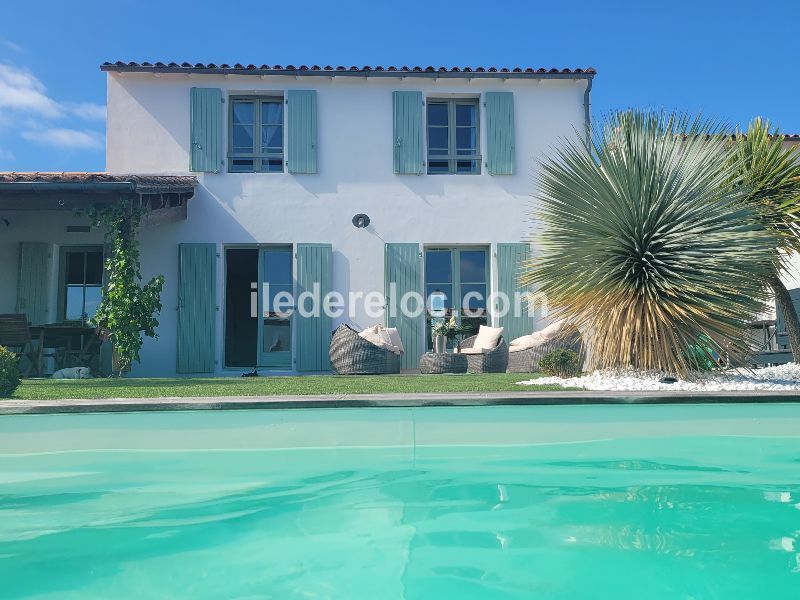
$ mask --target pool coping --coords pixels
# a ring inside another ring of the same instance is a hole
[[[660,391],[621,392],[616,391],[550,391],[546,392],[500,392],[422,393],[410,395],[400,393],[311,395],[190,397],[74,399],[43,400],[0,399],[0,415],[117,412],[203,410],[346,408],[381,407],[392,408],[438,406],[567,405],[675,404],[800,403],[800,393],[793,391],[666,392]]]

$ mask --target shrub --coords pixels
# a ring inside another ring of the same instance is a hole
[[[0,345],[0,397],[10,397],[20,384],[20,373],[18,359],[15,353]]]
[[[572,350],[563,349],[559,349],[550,352],[543,357],[540,362],[540,369],[546,374],[550,376],[556,376],[564,378],[574,377],[580,374],[581,370],[581,362],[578,353]]]
[[[715,369],[719,366],[716,360],[717,354],[713,348],[712,341],[706,336],[701,335],[696,342],[688,347],[684,352],[684,358],[688,366],[694,370],[701,371],[710,371]]]

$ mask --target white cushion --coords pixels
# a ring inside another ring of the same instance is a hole
[[[461,350],[461,354],[469,355],[482,354],[488,351],[484,350],[486,349],[471,347],[473,348],[462,348]]]
[[[384,329],[381,325],[375,325],[365,329],[358,334],[360,337],[377,346],[383,348],[396,354],[402,353],[402,342],[399,347],[394,344],[391,338],[391,334]]]
[[[504,330],[504,327],[495,328],[481,325],[476,338],[473,344],[473,348],[491,350],[496,347]]]
[[[374,344],[379,345],[382,343],[382,339],[379,333],[379,325],[375,325],[364,329],[358,333],[359,337],[360,337]]]
[[[547,340],[544,339],[537,333],[522,336],[511,341],[509,347],[509,352],[516,352],[536,347],[542,344]]]
[[[536,332],[532,335],[538,335],[541,339],[545,341],[550,340],[554,338],[559,335],[565,324],[565,320],[561,319],[552,323],[543,329]]]
[[[397,350],[399,354],[404,353],[404,347],[400,336],[397,328],[392,327],[390,328],[382,328],[382,330],[388,337],[389,341]]]

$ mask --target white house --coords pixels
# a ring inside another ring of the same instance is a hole
[[[0,184],[0,313],[26,312],[33,325],[83,319],[93,311],[102,288],[103,233],[86,228],[87,220],[74,216],[74,207],[114,201],[124,194],[142,197],[151,210],[140,231],[143,276],[165,275],[158,340],[147,339],[134,376],[166,376],[183,373],[236,374],[256,368],[278,372],[325,372],[331,328],[344,321],[359,329],[384,320],[399,327],[405,347],[404,368],[414,368],[429,342],[424,315],[409,317],[382,309],[407,291],[444,293],[449,308],[460,315],[468,291],[487,299],[492,292],[514,293],[519,262],[526,256],[534,178],[541,156],[562,137],[585,133],[594,69],[399,68],[107,63],[101,67],[108,77],[107,174],[1,174]],[[363,293],[341,316],[281,316],[267,310],[264,303],[278,291],[313,290],[316,283],[320,292]],[[473,308],[486,311],[469,322],[505,325],[509,338],[532,330],[532,315],[501,316],[495,303],[473,299]]]

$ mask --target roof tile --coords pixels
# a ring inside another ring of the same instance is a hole
[[[169,175],[118,175],[99,172],[0,172],[0,183],[64,183],[68,184],[93,183],[135,183],[138,188],[159,188],[163,189],[178,188],[192,188],[198,184],[195,176]]]
[[[227,73],[231,72],[264,71],[280,75],[282,71],[291,74],[307,72],[332,71],[360,73],[380,72],[427,73],[487,73],[498,75],[530,74],[567,76],[576,75],[585,78],[596,74],[595,68],[535,68],[484,66],[466,67],[402,66],[346,66],[340,65],[336,66],[326,65],[325,67],[302,65],[297,66],[290,64],[286,66],[262,64],[259,68],[252,64],[245,66],[241,63],[235,63],[232,67],[226,63],[193,63],[183,62],[179,64],[172,62],[166,64],[162,62],[106,62],[101,65],[101,71],[122,71],[155,72],[166,70],[170,72],[197,71]]]

